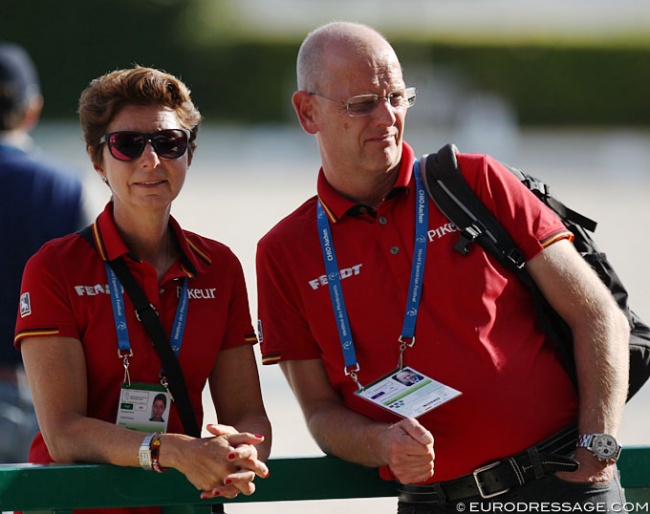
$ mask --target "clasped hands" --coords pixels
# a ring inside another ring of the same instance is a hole
[[[210,424],[206,427],[212,437],[199,438],[190,440],[182,458],[182,463],[177,467],[197,489],[202,490],[201,499],[205,499],[217,497],[234,498],[240,493],[251,495],[255,490],[254,477],[266,478],[269,474],[268,467],[258,457],[256,446],[264,441],[264,436],[245,432],[241,433],[231,426],[218,424],[214,425]]]

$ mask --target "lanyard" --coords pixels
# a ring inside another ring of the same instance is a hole
[[[118,356],[124,360],[125,373],[125,377],[128,377],[128,357],[133,355],[130,343],[124,310],[124,302],[121,285],[119,279],[107,261],[105,264],[107,274],[109,281],[109,288],[118,342]],[[173,326],[170,343],[175,355],[178,356],[182,343],[186,323],[189,298],[188,284],[188,280],[185,276],[181,290]]]
[[[415,237],[413,261],[403,325],[401,334],[398,340],[400,344],[399,367],[403,367],[403,353],[407,347],[411,347],[415,342],[415,326],[420,302],[426,257],[428,221],[428,197],[421,180],[418,160],[414,165],[414,173],[417,195],[415,205]],[[361,367],[357,361],[348,317],[340,281],[341,281],[332,236],[331,229],[327,215],[319,199],[317,203],[317,220],[319,235],[330,295],[335,316],[345,363],[344,371],[346,376],[350,375],[360,388],[362,387],[358,380],[357,374]]]

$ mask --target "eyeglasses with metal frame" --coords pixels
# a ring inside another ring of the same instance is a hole
[[[382,96],[375,94],[364,94],[352,96],[345,101],[332,99],[313,91],[309,91],[308,94],[322,98],[345,107],[347,113],[349,117],[362,117],[370,115],[378,106],[380,100],[387,100],[393,109],[407,109],[414,105],[417,91],[415,87],[407,87],[409,88],[400,89],[390,92],[386,96]]]

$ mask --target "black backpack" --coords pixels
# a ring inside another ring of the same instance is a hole
[[[447,144],[436,153],[423,156],[420,162],[421,173],[430,196],[449,220],[459,228],[460,237],[454,248],[462,254],[467,254],[471,243],[476,242],[508,269],[514,272],[530,289],[539,318],[544,328],[557,345],[558,354],[574,383],[577,383],[573,353],[572,335],[569,327],[548,303],[524,267],[523,256],[506,231],[476,195],[459,171],[456,157],[457,147]],[[546,184],[520,170],[504,165],[544,203],[554,211],[574,235],[574,246],[597,273],[601,280],[609,289],[629,321],[631,332],[629,345],[630,353],[630,368],[628,400],[640,389],[650,376],[650,330],[628,306],[628,293],[604,254],[599,251],[587,231],[593,232],[597,226],[595,222],[570,209],[551,195]]]

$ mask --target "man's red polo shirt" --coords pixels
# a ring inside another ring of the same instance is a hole
[[[426,266],[414,346],[405,352],[405,364],[462,392],[461,396],[420,417],[420,421],[435,435],[435,481],[459,477],[490,461],[517,453],[559,430],[576,418],[576,396],[570,381],[535,318],[530,296],[522,284],[476,245],[466,257],[452,249],[458,238],[456,229],[430,201]],[[396,368],[414,245],[415,194],[412,176],[413,152],[406,144],[396,186],[375,212],[341,197],[327,183],[321,170],[318,180],[318,194],[329,216],[343,293],[360,370],[358,376],[364,386]],[[314,196],[278,224],[258,244],[257,264],[259,307],[259,332],[264,362],[322,358],[330,380],[348,407],[378,421],[396,422],[396,416],[354,395],[355,383],[344,374],[343,356],[327,283],[316,220],[316,201]],[[461,170],[471,186],[511,234],[528,261],[557,239],[571,237],[562,222],[496,161],[484,155],[458,155]]]

